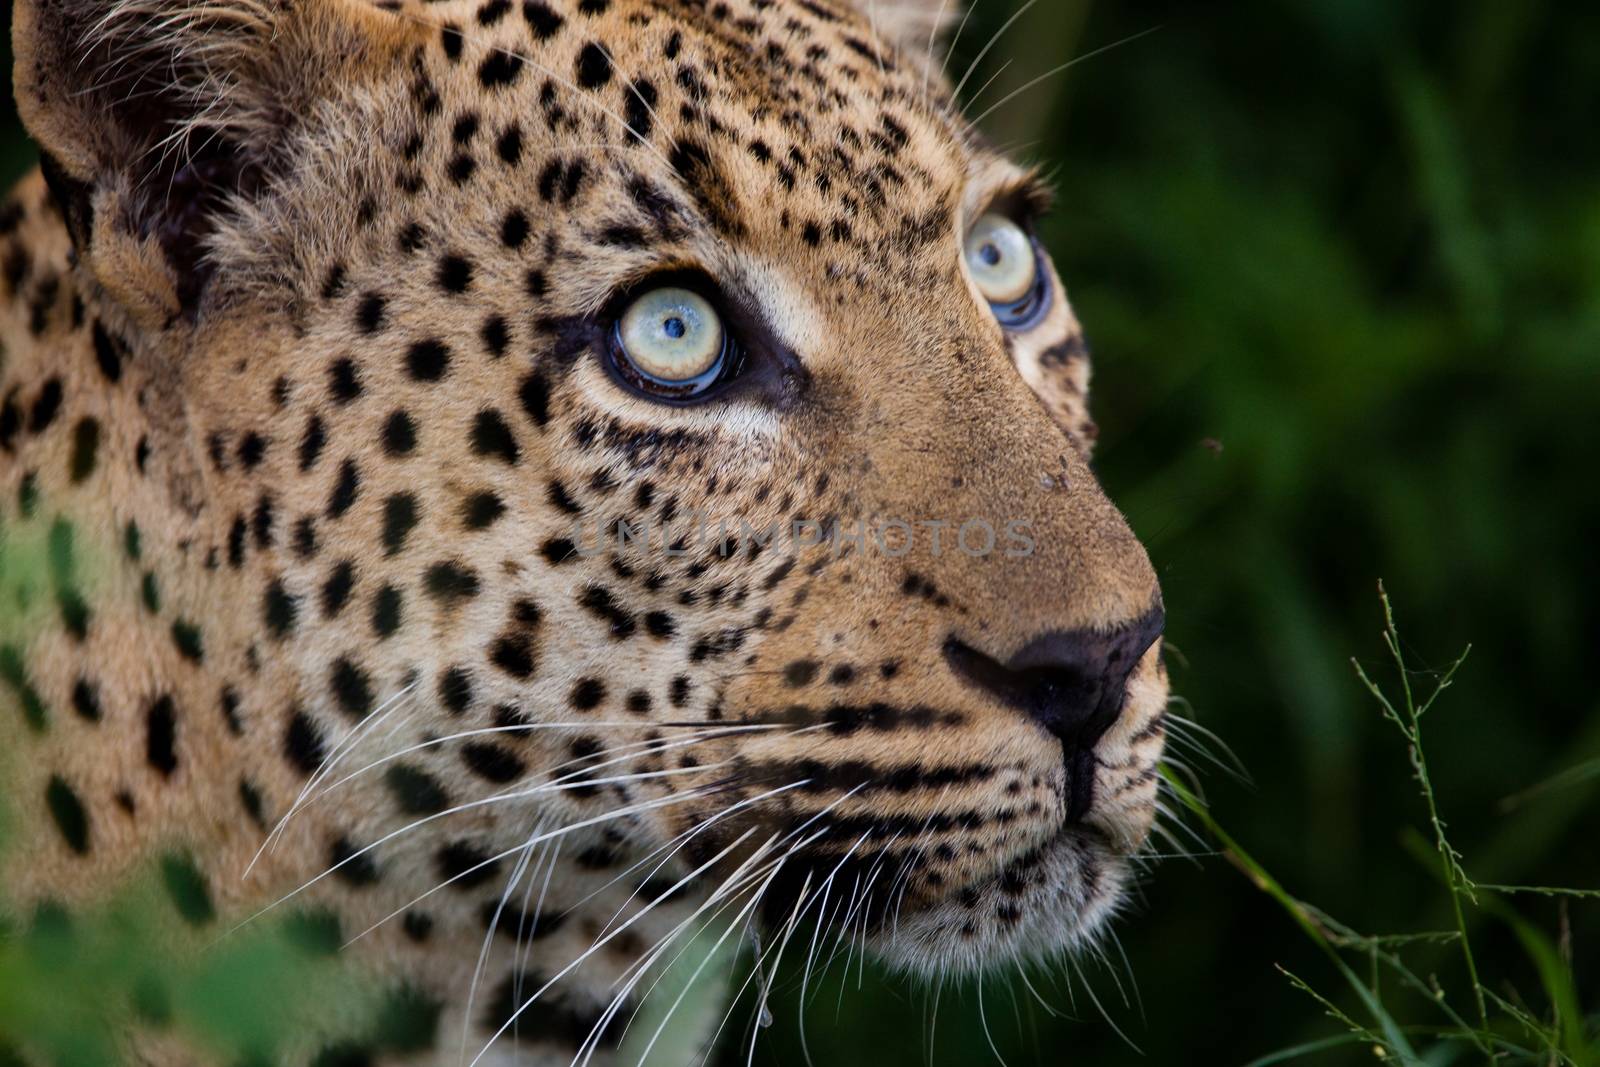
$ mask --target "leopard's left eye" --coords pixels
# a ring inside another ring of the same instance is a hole
[[[990,304],[1002,326],[1014,331],[1025,329],[1037,323],[1048,306],[1047,276],[1035,241],[1020,225],[1001,214],[990,213],[981,217],[969,231],[964,249],[967,268],[978,290]]]

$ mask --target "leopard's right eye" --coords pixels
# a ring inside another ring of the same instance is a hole
[[[722,319],[708,299],[693,290],[676,286],[661,286],[634,297],[618,319],[612,334],[612,365],[620,377],[638,391],[654,398],[686,400],[700,396],[736,371],[738,350],[729,336]]]

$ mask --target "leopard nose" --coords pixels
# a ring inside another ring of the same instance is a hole
[[[1161,638],[1165,615],[1159,604],[1138,618],[1107,630],[1085,629],[1040,633],[1003,663],[951,635],[943,646],[944,657],[956,676],[1004,704],[1027,715],[1061,740],[1070,789],[1069,820],[1081,818],[1092,802],[1093,748],[1120,715],[1129,677],[1144,653]]]

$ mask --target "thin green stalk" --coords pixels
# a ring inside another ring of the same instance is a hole
[[[1401,715],[1383,692],[1368,676],[1358,662],[1351,660],[1357,675],[1382,708],[1385,716],[1397,726],[1408,741],[1409,758],[1426,805],[1442,870],[1450,896],[1454,919],[1482,1033],[1489,1030],[1486,1000],[1468,935],[1462,896],[1474,900],[1473,884],[1460,865],[1460,856],[1449,843],[1438,808],[1422,744],[1420,720],[1447,687],[1471,650],[1470,645],[1442,675],[1428,699],[1418,707],[1410,683],[1410,674],[1401,650],[1391,604],[1384,586],[1379,582],[1379,596],[1383,607],[1385,623],[1383,637],[1398,670],[1404,696],[1405,716]],[[1489,1051],[1480,1041],[1480,1050]]]

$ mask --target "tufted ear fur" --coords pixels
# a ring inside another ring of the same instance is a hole
[[[854,9],[867,20],[881,39],[895,46],[899,51],[920,61],[926,59],[934,45],[961,15],[964,4],[963,0],[844,0],[845,5]]]
[[[67,221],[80,260],[138,318],[153,324],[195,314],[207,285],[206,241],[219,215],[262,193],[290,163],[285,149],[296,126],[314,113],[314,105],[348,69],[399,43],[401,23],[356,0],[17,0],[14,19],[15,93],[23,120],[43,150],[43,172]]]

